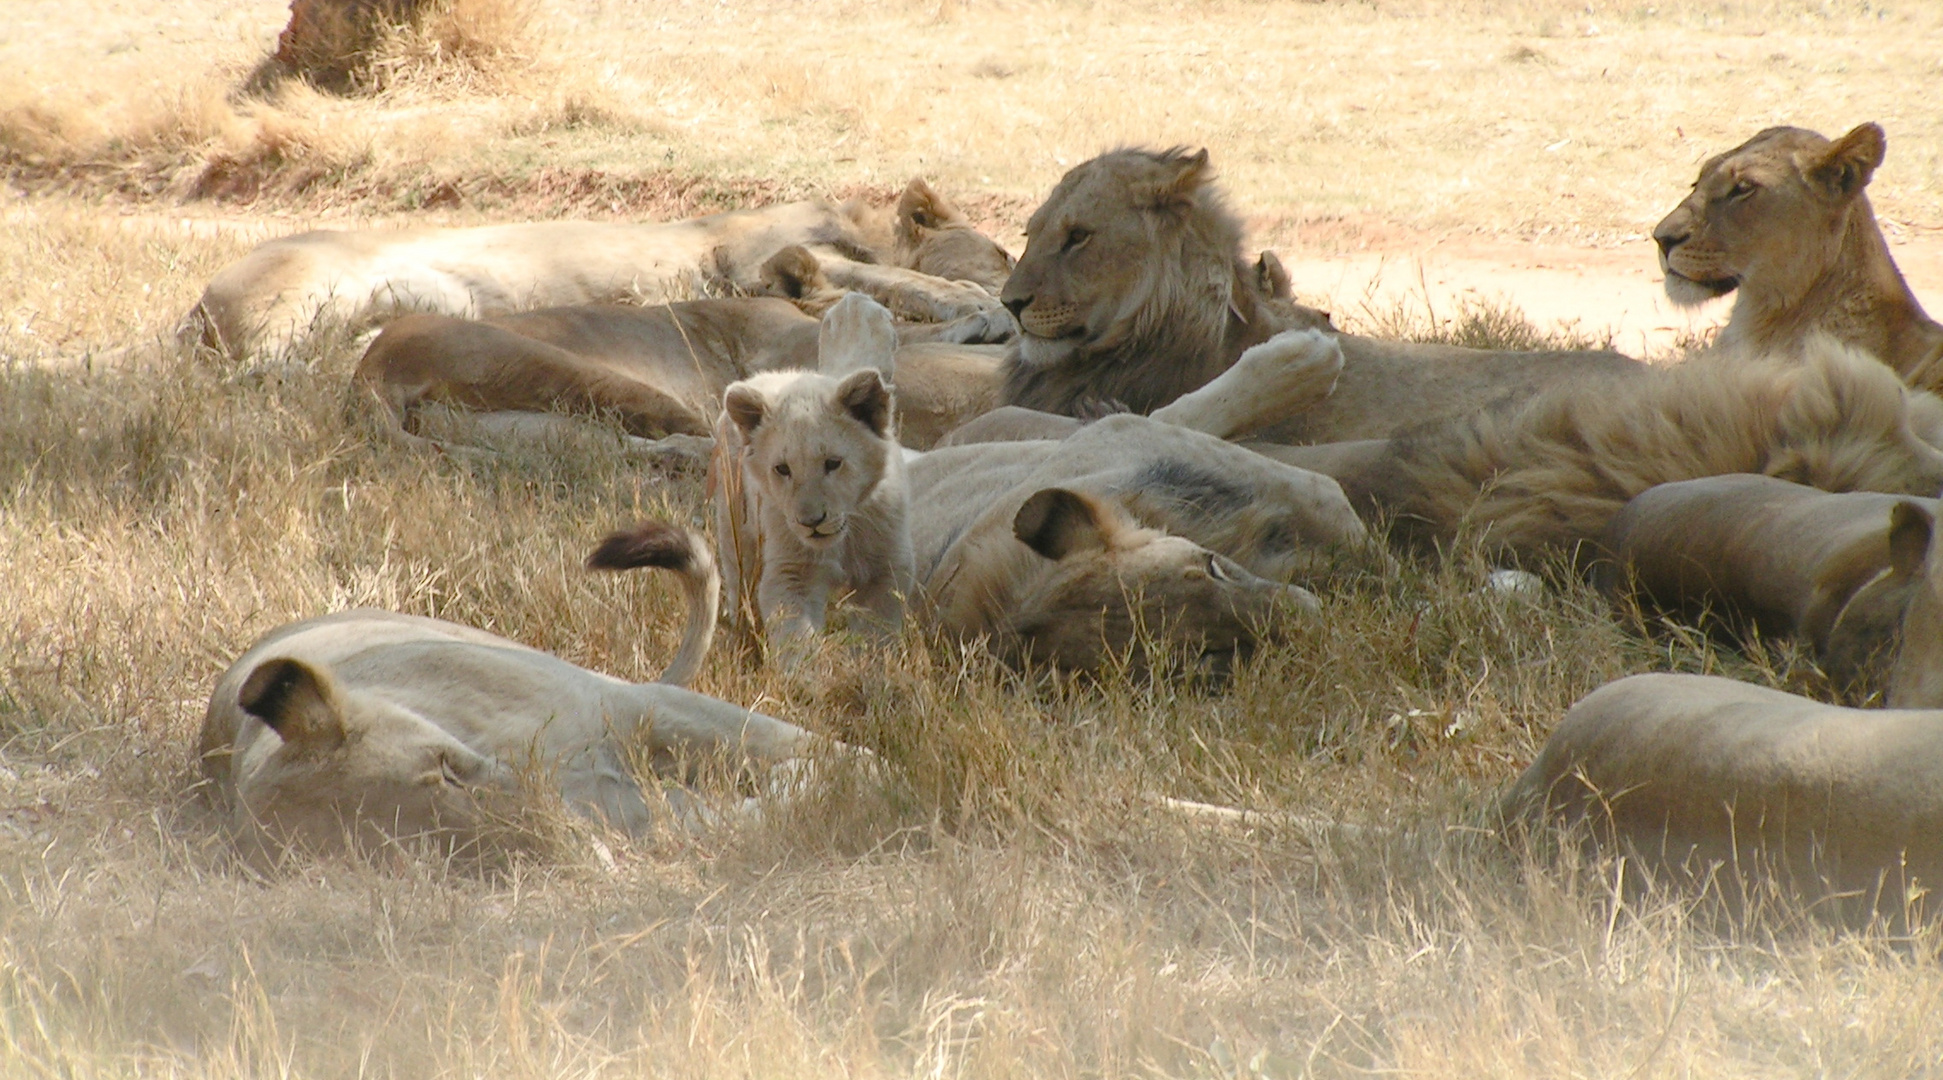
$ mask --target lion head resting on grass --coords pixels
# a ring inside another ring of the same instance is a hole
[[[810,749],[815,737],[784,722],[681,687],[697,673],[708,648],[717,613],[717,570],[700,535],[656,521],[609,538],[588,561],[596,569],[660,566],[678,573],[689,607],[683,644],[659,683],[634,684],[581,668],[523,645],[468,626],[381,610],[358,609],[306,619],[269,632],[231,666],[213,692],[199,744],[199,762],[211,795],[231,813],[232,837],[245,857],[265,865],[287,851],[380,850],[405,840],[490,858],[522,843],[518,819],[548,800],[535,786],[548,786],[570,809],[632,833],[645,829],[658,817],[625,762],[632,751],[646,751],[658,771],[680,778],[682,758],[724,752],[753,767],[778,763]],[[684,800],[669,792],[677,813]]]
[[[1252,267],[1240,257],[1242,230],[1213,185],[1206,150],[1191,154],[1179,147],[1163,151],[1121,148],[1071,169],[1028,222],[1026,249],[1000,296],[1023,330],[1007,360],[1003,403],[1069,415],[1086,399],[1114,400],[1144,414],[1206,383],[1234,362],[1241,352],[1285,329],[1327,325],[1327,316],[1287,300],[1287,278],[1270,256]]]
[[[1799,353],[1810,334],[1820,331],[1873,354],[1915,384],[1934,389],[1943,383],[1937,360],[1943,356],[1943,327],[1926,316],[1896,268],[1864,192],[1887,149],[1881,127],[1866,122],[1834,141],[1798,127],[1769,127],[1738,147],[1705,162],[1691,193],[1654,230],[1668,294],[1675,302],[1693,304],[1738,291],[1737,302],[1720,344],[1752,352]]]

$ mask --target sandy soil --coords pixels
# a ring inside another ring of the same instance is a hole
[[[1663,356],[1694,336],[1724,324],[1732,307],[1730,297],[1691,310],[1674,307],[1665,296],[1652,242],[1644,238],[1609,247],[1553,245],[1466,235],[1446,237],[1425,235],[1414,237],[1391,236],[1362,252],[1317,256],[1281,250],[1299,296],[1336,313],[1338,322],[1351,327],[1368,312],[1393,310],[1400,303],[1420,312],[1426,302],[1437,316],[1449,315],[1467,301],[1509,302],[1523,309],[1535,324],[1611,338],[1614,347],[1633,356]],[[1925,235],[1891,246],[1903,273],[1928,310],[1943,308],[1943,237]]]

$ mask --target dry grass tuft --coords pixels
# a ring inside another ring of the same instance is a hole
[[[132,102],[118,113],[17,102],[0,109],[0,160],[20,183],[41,190],[113,191],[145,201],[158,198],[251,201],[266,195],[301,196],[320,188],[343,185],[374,163],[371,141],[353,126],[329,123],[315,108],[316,92],[298,84],[280,90],[273,100],[233,102],[217,80],[204,80],[145,102]]]
[[[372,95],[409,87],[459,93],[512,90],[535,67],[540,14],[535,0],[301,0],[292,6],[291,20],[279,39],[279,48],[245,82],[246,93],[259,93],[292,76],[327,92]]]
[[[1345,320],[1347,329],[1370,336],[1481,349],[1518,350],[1611,349],[1611,337],[1586,335],[1569,326],[1558,330],[1545,330],[1534,325],[1514,302],[1466,299],[1453,311],[1439,312],[1426,293],[1420,302],[1398,301],[1390,305],[1364,303]]]

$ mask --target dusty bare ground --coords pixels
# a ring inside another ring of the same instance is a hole
[[[699,483],[633,471],[598,450],[464,467],[385,445],[345,386],[350,343],[321,341],[315,371],[245,373],[158,343],[217,267],[263,237],[318,224],[676,216],[763,197],[884,190],[927,172],[1016,247],[1022,218],[1063,168],[1114,142],[1208,144],[1259,244],[1281,250],[1303,291],[1344,318],[1431,332],[1469,297],[1509,299],[1537,320],[1649,350],[1680,332],[1659,303],[1645,231],[1683,192],[1700,160],[1768,123],[1886,124],[1892,149],[1873,192],[1917,292],[1943,300],[1943,118],[1918,88],[1936,81],[1943,12],[1928,4],[1259,4],[571,2],[546,3],[514,63],[458,73],[417,56],[383,96],[339,100],[294,88],[257,103],[228,96],[282,25],[282,4],[12,1],[0,40],[0,161],[15,187],[0,210],[0,1074],[57,1076],[1734,1076],[1915,1076],[1943,1062],[1943,973],[1936,934],[1839,933],[1776,901],[1737,929],[1703,899],[1615,891],[1616,866],[1502,843],[1488,808],[1573,699],[1631,670],[1708,670],[1827,695],[1813,667],[1786,648],[1724,654],[1677,626],[1643,636],[1570,584],[1537,600],[1479,592],[1477,559],[1318,582],[1326,609],[1219,692],[1127,683],[1069,687],[1023,681],[981,656],[912,634],[887,654],[837,648],[808,679],[783,679],[725,648],[703,673],[702,688],[874,747],[896,766],[886,779],[844,778],[788,814],[700,838],[568,835],[549,856],[488,877],[402,856],[377,867],[311,863],[262,881],[230,864],[184,760],[213,678],[258,633],[315,612],[369,603],[481,625],[604,671],[648,678],[672,647],[678,605],[663,583],[579,572],[590,539],[639,515],[697,516]],[[1379,831],[1278,824],[1228,831],[1154,813],[1155,795],[1208,799]],[[66,364],[144,341],[131,368]]]

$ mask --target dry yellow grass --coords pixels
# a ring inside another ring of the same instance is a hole
[[[570,838],[497,877],[405,859],[379,867],[315,864],[259,882],[226,861],[215,820],[193,798],[187,750],[215,675],[258,634],[291,618],[365,602],[474,623],[616,675],[649,677],[673,646],[679,605],[661,581],[577,570],[593,538],[640,515],[696,516],[697,482],[642,475],[596,452],[464,467],[385,445],[346,384],[354,343],[323,339],[315,371],[237,372],[161,340],[223,260],[306,217],[396,214],[444,180],[491,174],[514,199],[545,168],[700,177],[681,199],[886,183],[922,170],[1015,213],[1070,163],[1113,141],[1211,143],[1256,225],[1355,243],[1356,220],[1601,235],[1648,223],[1688,181],[1692,160],[1776,119],[1827,127],[1883,118],[1893,141],[1877,204],[1897,222],[1937,225],[1937,118],[1911,90],[1933,69],[1934,9],[1760,2],[1666,12],[1533,2],[1485,7],[1213,4],[1176,8],[1047,3],[554,5],[557,66],[508,96],[425,80],[361,102],[293,91],[256,105],[224,98],[281,23],[280,3],[209,4],[74,7],[18,0],[20,25],[75,32],[0,44],[0,64],[21,80],[0,143],[39,193],[12,201],[0,243],[0,986],[0,1074],[235,1076],[1630,1076],[1923,1075],[1943,1060],[1943,974],[1935,935],[1838,934],[1777,903],[1739,930],[1718,925],[1707,902],[1613,893],[1615,867],[1507,846],[1483,832],[1492,798],[1577,695],[1625,671],[1708,669],[1824,693],[1797,654],[1718,655],[1685,632],[1636,637],[1577,588],[1533,600],[1477,592],[1477,560],[1326,584],[1324,618],[1243,671],[1228,690],[1027,684],[982,657],[910,635],[889,657],[837,650],[817,678],[784,680],[723,649],[702,687],[877,749],[895,766],[884,778],[850,777],[777,818],[699,838]],[[209,203],[173,203],[224,153],[260,163],[252,221],[212,224]],[[1163,793],[1378,828],[1361,834],[1271,820],[1247,832],[1178,820],[1152,809]],[[1481,310],[1440,332],[1501,340],[1523,329]],[[464,199],[443,218],[481,221],[493,206]],[[303,155],[342,166],[301,185]]]

